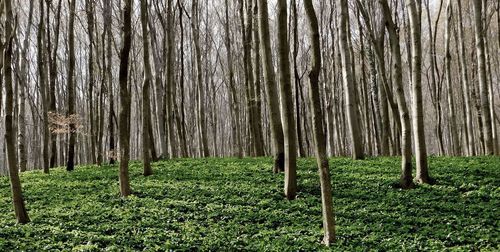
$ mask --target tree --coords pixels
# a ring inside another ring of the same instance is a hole
[[[68,66],[67,81],[68,103],[68,108],[67,117],[70,118],[69,129],[69,141],[68,152],[67,171],[73,171],[74,169],[75,143],[76,145],[76,127],[74,118],[75,114],[75,83],[74,79],[75,57],[74,42],[75,38],[74,33],[75,7],[75,0],[70,0],[69,20],[68,29],[68,55],[69,61]]]
[[[422,101],[421,75],[422,73],[422,55],[421,32],[421,5],[419,5],[417,0],[406,0],[408,11],[409,21],[411,32],[411,53],[412,57],[411,61],[412,106],[413,135],[414,139],[414,146],[416,161],[416,181],[423,183],[431,183],[432,181],[428,173],[427,153],[426,146],[424,126],[424,121]]]
[[[291,81],[291,74],[289,56],[290,50],[288,42],[287,16],[288,18],[286,0],[278,0],[278,31],[279,69],[280,81],[281,113],[284,138],[285,160],[285,194],[288,199],[295,199],[297,189],[296,160],[297,153],[296,142],[296,133],[293,102],[293,95]]]
[[[205,109],[204,94],[202,64],[202,55],[199,36],[199,12],[198,1],[194,0],[192,4],[192,22],[193,40],[195,45],[196,59],[196,71],[197,83],[196,90],[198,117],[199,124],[198,129],[200,140],[200,156],[207,157],[209,156],[208,147],[207,133],[206,126],[205,114],[204,107]],[[230,50],[228,50],[228,57],[230,57]],[[229,66],[231,74],[232,66]],[[235,135],[232,136],[235,137]]]
[[[19,159],[20,171],[23,172],[27,170],[27,157],[26,138],[25,140],[26,132],[26,120],[25,115],[26,111],[25,107],[26,93],[27,84],[28,60],[29,38],[30,38],[33,15],[33,0],[30,3],[28,18],[28,23],[22,47],[21,58],[21,77],[19,81],[20,90],[19,93],[19,102],[18,125],[19,128],[18,137]]]
[[[24,202],[18,168],[15,131],[14,124],[14,112],[15,96],[13,91],[12,74],[12,65],[13,43],[16,31],[11,3],[11,0],[3,0],[3,6],[6,14],[5,17],[5,46],[3,54],[3,71],[6,94],[5,109],[5,137],[7,145],[7,155],[9,170],[9,175],[14,209],[16,217],[18,223],[23,224],[28,223],[30,220]]]
[[[448,103],[448,114],[450,122],[450,142],[452,149],[452,155],[459,155],[460,149],[460,145],[458,141],[459,140],[457,130],[456,118],[455,113],[454,98],[452,86],[451,60],[452,59],[450,47],[450,32],[452,25],[452,2],[449,0],[447,0],[446,11],[447,16],[445,22],[445,59],[446,83],[448,91],[447,93]]]
[[[304,0],[304,4],[310,29],[309,36],[312,47],[311,56],[312,66],[309,75],[309,98],[311,106],[311,120],[313,124],[314,146],[317,163],[319,171],[321,190],[323,224],[324,234],[323,243],[328,246],[335,241],[335,216],[334,216],[330,173],[329,172],[329,166],[326,151],[326,139],[322,124],[323,116],[321,109],[319,89],[319,77],[321,66],[321,53],[319,35],[318,22],[312,2],[312,0]]]
[[[477,69],[476,67],[479,83],[482,119],[485,154],[488,155],[494,155],[494,151],[491,116],[490,112],[489,91],[487,82],[486,69],[485,44],[484,38],[485,34],[483,28],[483,21],[482,17],[483,9],[482,1],[476,0],[478,1],[473,1],[474,16],[475,38],[476,49],[477,59]]]
[[[465,112],[466,138],[467,148],[466,148],[468,157],[475,155],[474,133],[473,130],[473,123],[470,98],[470,93],[469,88],[470,84],[467,66],[467,62],[464,41],[464,33],[461,0],[457,0],[458,8],[458,19],[459,27],[458,31],[459,47],[460,72],[462,81],[463,92],[465,107]]]
[[[349,30],[348,24],[349,17],[347,0],[340,0],[340,44],[339,42],[342,61],[342,71],[344,86],[345,98],[346,112],[350,134],[351,145],[351,152],[353,159],[363,159],[363,153],[361,133],[359,123],[355,93],[355,82],[353,77],[351,57],[349,49],[349,44],[350,37],[348,36]]]
[[[150,137],[149,129],[151,120],[150,97],[150,83],[152,78],[151,67],[149,59],[148,23],[147,5],[147,0],[141,0],[140,6],[142,34],[143,52],[144,76],[142,91],[142,148],[143,154],[144,176],[152,175],[150,145],[154,145],[154,141]]]
[[[119,82],[120,90],[119,89],[120,97],[119,128],[120,154],[120,169],[119,174],[120,190],[121,196],[126,197],[130,195],[131,193],[128,170],[128,166],[130,155],[130,116],[131,96],[128,84],[128,69],[131,46],[132,38],[132,26],[131,22],[132,14],[132,0],[125,0],[123,8],[122,47],[120,51]]]
[[[264,79],[266,87],[267,104],[268,108],[271,133],[274,161],[274,172],[283,171],[284,169],[285,156],[284,149],[284,138],[278,100],[278,91],[273,68],[273,62],[271,50],[271,46],[269,26],[269,18],[267,0],[258,0],[259,26],[259,30],[262,59],[262,63],[264,70]]]
[[[402,155],[400,184],[402,188],[408,188],[412,186],[412,162],[411,158],[412,154],[411,141],[411,130],[409,113],[404,92],[402,68],[401,50],[399,40],[398,28],[394,22],[391,13],[387,0],[379,0],[385,17],[386,25],[389,35],[391,50],[393,75],[395,79],[396,92],[396,96],[400,114],[399,113],[401,124],[401,151]]]
[[[43,123],[42,127],[43,135],[43,167],[44,173],[49,173],[49,137],[50,139],[49,131],[48,116],[47,95],[45,65],[45,54],[43,30],[44,28],[44,7],[43,0],[40,0],[39,3],[40,13],[38,29],[37,38],[37,61],[40,91],[40,95],[42,106],[42,113]]]

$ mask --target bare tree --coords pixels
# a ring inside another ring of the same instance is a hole
[[[321,55],[319,35],[318,22],[313,5],[311,0],[304,0],[304,4],[308,20],[310,31],[310,39],[312,47],[311,56],[312,66],[309,75],[309,98],[311,106],[311,120],[313,124],[313,129],[316,159],[319,171],[321,188],[322,210],[323,224],[324,234],[323,243],[328,246],[335,241],[335,219],[333,207],[331,180],[329,170],[329,166],[326,151],[326,139],[322,124],[323,116],[321,109],[319,89],[319,77],[321,66]]]
[[[130,155],[130,117],[131,96],[128,81],[128,70],[130,53],[132,41],[132,26],[131,22],[132,16],[132,0],[125,0],[124,3],[123,10],[122,47],[120,51],[119,83],[120,87],[120,101],[119,124],[120,157],[120,170],[119,174],[120,190],[121,196],[126,197],[131,194],[130,184],[129,180],[128,167]]]
[[[75,115],[75,82],[74,78],[75,58],[74,42],[75,38],[74,31],[75,9],[75,0],[70,0],[69,20],[68,29],[68,68],[67,81],[68,103],[68,108],[67,115],[69,118],[74,117]],[[75,156],[76,132],[76,126],[74,120],[70,118],[69,128],[69,141],[67,167],[66,166],[67,171],[73,171],[75,164],[74,160]]]
[[[142,34],[143,52],[144,76],[142,90],[142,148],[143,154],[144,176],[152,175],[153,172],[151,166],[151,151],[150,145],[154,145],[153,139],[150,139],[150,135],[149,131],[151,120],[150,97],[150,85],[152,77],[151,68],[149,57],[148,25],[148,21],[147,6],[148,8],[147,0],[141,0],[140,6]]]
[[[3,5],[5,12],[5,40],[3,51],[3,71],[6,94],[5,109],[5,137],[7,145],[8,162],[13,204],[17,221],[18,223],[23,224],[28,223],[30,220],[27,213],[24,202],[18,168],[15,131],[14,124],[14,106],[16,97],[13,92],[12,73],[12,65],[13,43],[17,26],[14,22],[14,17],[10,0],[3,0]]]
[[[274,172],[283,171],[284,169],[285,156],[284,151],[284,138],[282,124],[280,117],[280,113],[278,99],[278,92],[273,65],[269,27],[269,18],[267,0],[258,0],[259,26],[260,41],[262,56],[262,63],[264,70],[264,79],[266,87],[266,94],[270,125],[274,160]]]
[[[421,31],[421,6],[417,0],[406,0],[411,32],[411,48],[412,62],[411,66],[412,86],[412,112],[413,128],[414,146],[416,161],[416,181],[423,183],[431,183],[432,181],[428,173],[427,154],[424,127],[424,121],[422,101],[421,75],[422,73],[422,54]]]

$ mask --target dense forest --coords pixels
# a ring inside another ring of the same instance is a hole
[[[454,171],[438,166],[448,159],[459,167],[465,163],[483,159],[485,175],[499,176],[500,128],[500,1],[482,0],[210,0],[46,0],[22,1],[0,0],[0,118],[0,135],[5,135],[0,153],[0,176],[8,177],[17,224],[30,223],[30,189],[34,188],[35,173],[48,176],[46,181],[76,174],[80,168],[89,173],[101,174],[108,168],[114,171],[116,186],[108,173],[104,174],[122,198],[140,195],[139,185],[132,182],[138,178],[147,184],[148,178],[159,177],[178,162],[190,169],[188,161],[207,160],[206,176],[210,177],[210,165],[225,166],[227,158],[243,166],[234,169],[245,173],[244,165],[265,165],[269,170],[249,169],[257,173],[271,172],[279,181],[281,200],[294,201],[304,192],[304,169],[310,169],[312,156],[316,161],[317,192],[308,192],[319,199],[323,244],[330,245],[336,240],[334,205],[336,193],[343,190],[336,177],[339,160],[353,162],[368,171],[367,165],[374,162],[381,172],[391,170],[394,190],[427,188],[440,184],[441,174]],[[490,204],[498,206],[498,186],[490,197]],[[250,181],[267,180],[274,178],[255,174]],[[28,189],[22,187],[25,178],[29,179]],[[390,161],[386,168],[383,164],[387,157]],[[458,169],[456,176],[468,169]],[[140,161],[141,174],[136,173]],[[23,194],[28,194],[28,205]]]

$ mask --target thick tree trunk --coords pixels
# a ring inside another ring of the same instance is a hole
[[[321,67],[321,52],[320,47],[318,23],[313,4],[311,0],[304,0],[305,9],[308,19],[310,30],[310,39],[312,47],[311,57],[312,63],[311,71],[309,73],[309,96],[311,107],[311,118],[313,125],[313,131],[315,147],[315,151],[320,178],[322,206],[323,226],[324,234],[323,243],[328,246],[335,241],[335,217],[334,217],[331,180],[329,170],[329,166],[326,151],[326,138],[323,129],[322,122],[323,116],[321,110],[319,87],[319,75]]]
[[[122,41],[123,45],[120,51],[119,83],[120,87],[120,101],[119,124],[120,157],[120,170],[119,174],[120,190],[121,196],[125,197],[129,196],[131,192],[129,180],[128,167],[130,152],[130,118],[131,95],[129,90],[128,77],[128,69],[132,38],[132,26],[131,22],[132,10],[132,0],[124,0],[125,4],[123,8],[123,22],[124,20],[122,31]]]
[[[421,32],[421,6],[417,4],[418,0],[406,0],[411,32],[412,77],[412,113],[413,127],[414,147],[416,159],[416,180],[421,183],[431,183],[432,181],[429,175],[428,170],[427,155],[424,126],[424,120],[422,98],[422,90],[421,86],[422,82],[421,78],[422,70],[422,55]]]
[[[283,171],[284,169],[284,161],[285,157],[284,148],[284,138],[282,124],[280,116],[278,92],[273,65],[270,36],[268,7],[267,0],[258,0],[259,24],[259,32],[261,45],[262,59],[262,63],[264,70],[264,76],[266,87],[266,95],[268,106],[270,126],[271,128],[271,136],[274,160],[274,172]]]

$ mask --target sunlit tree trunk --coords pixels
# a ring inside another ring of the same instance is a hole
[[[413,128],[414,146],[416,161],[416,180],[421,183],[431,183],[432,181],[429,175],[428,170],[427,155],[424,126],[424,117],[423,112],[421,79],[422,69],[422,54],[421,31],[421,5],[419,5],[417,0],[406,0],[406,4],[408,9],[408,13],[411,32],[411,36],[412,74],[412,79],[411,83],[412,87],[412,112]]]

